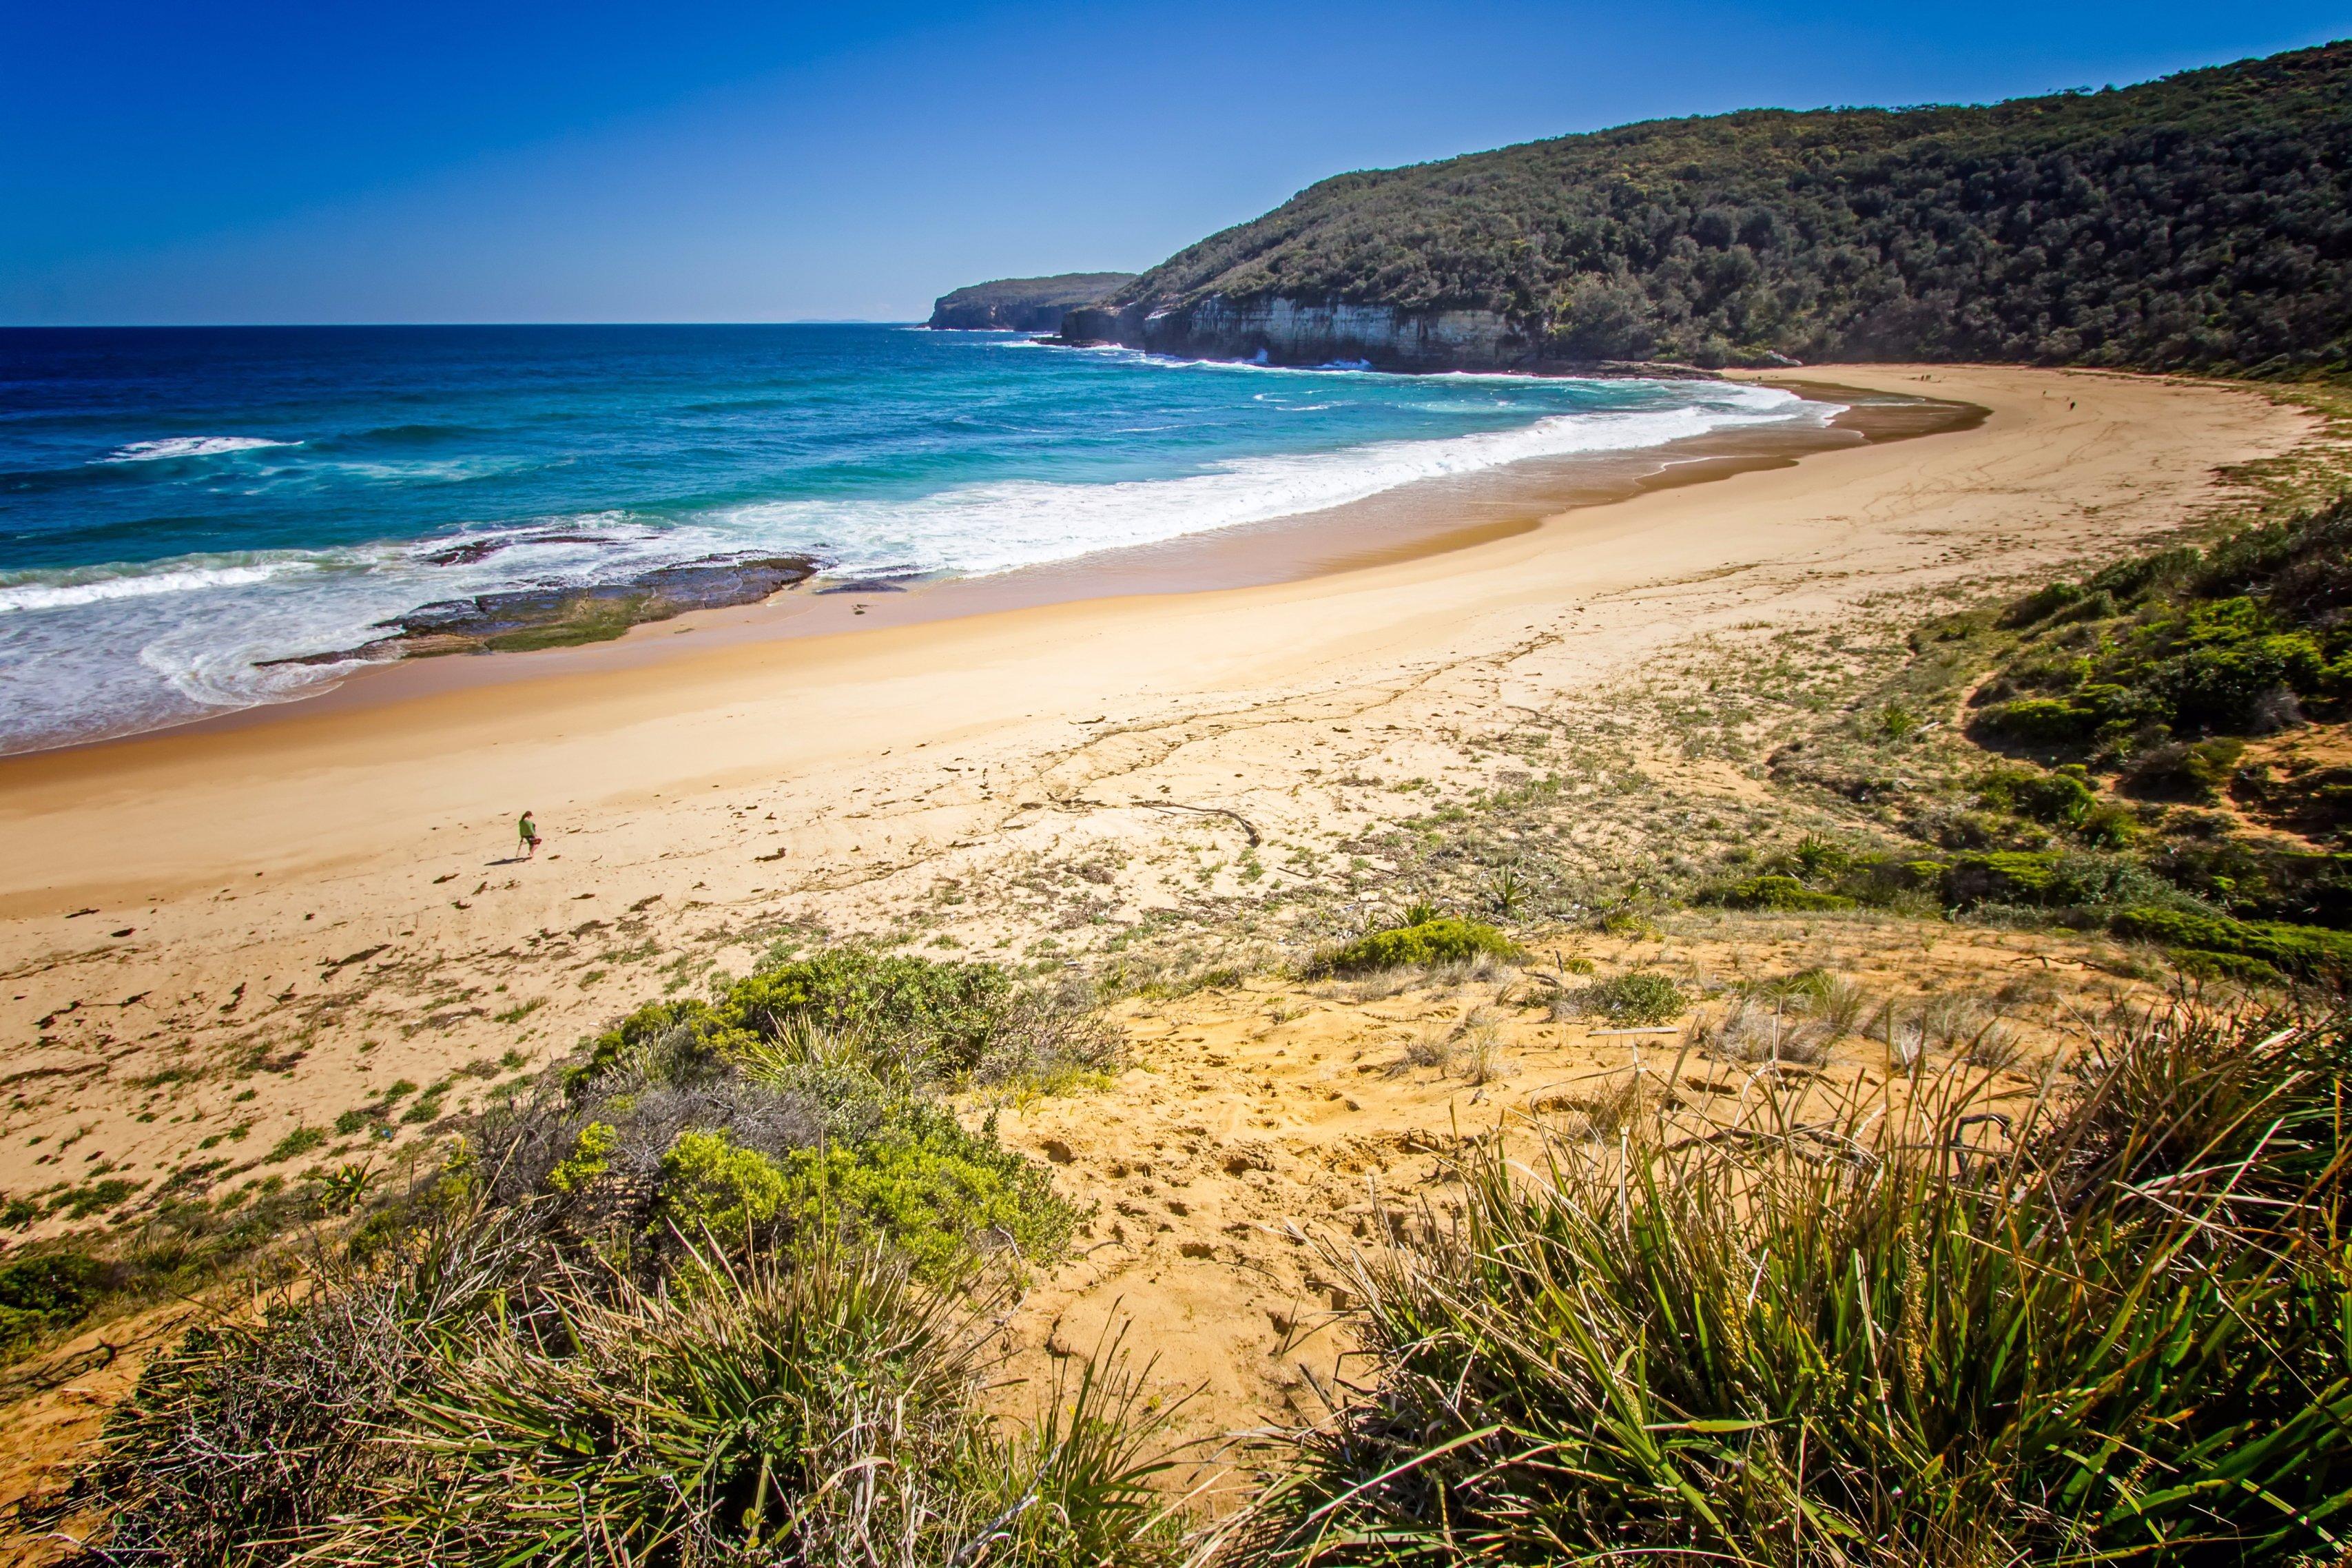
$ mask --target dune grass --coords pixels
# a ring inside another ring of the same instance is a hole
[[[1615,1148],[1559,1142],[1529,1170],[1490,1152],[1465,1169],[1466,1211],[1425,1246],[1344,1259],[1370,1366],[1366,1396],[1302,1438],[1237,1535],[1230,1560],[1249,1564],[1658,1563],[2312,1563],[2338,1560],[2352,1531],[2352,1273],[2336,1227],[2346,1152],[2340,1107],[2347,1019],[2341,1014],[2305,1020],[2164,1019],[2112,1042],[2031,1112],[1997,1118],[1957,1080],[1912,1107],[1867,1094],[1801,1114],[1783,1101],[1733,1134],[1654,1120],[1624,1130]]]

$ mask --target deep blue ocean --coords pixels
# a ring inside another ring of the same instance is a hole
[[[0,752],[146,729],[313,690],[340,667],[258,668],[268,660],[356,647],[384,619],[422,605],[516,587],[626,577],[654,565],[743,553],[813,552],[837,574],[978,574],[1330,507],[1420,479],[1536,458],[1647,447],[1731,425],[1817,424],[1828,411],[1775,391],[1716,384],[1380,374],[1355,368],[1275,369],[1045,346],[1010,333],[937,333],[896,326],[779,326],[0,330]],[[499,546],[454,553],[453,540]]]

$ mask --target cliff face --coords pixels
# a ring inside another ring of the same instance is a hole
[[[1156,310],[1148,300],[1118,307],[1090,306],[1069,310],[1060,328],[1066,342],[1108,342],[1183,357],[1253,360],[1293,365],[1365,362],[1377,369],[1402,371],[1529,368],[1537,358],[1537,345],[1496,312],[1472,310],[1402,310],[1389,306],[1306,302],[1280,297],[1238,301],[1214,294],[1181,306]]]
[[[1125,273],[1074,273],[1045,278],[1003,279],[961,288],[937,300],[927,326],[934,330],[1016,331],[1052,332],[1059,330],[1069,309],[1094,302],[1134,281],[1136,275]]]

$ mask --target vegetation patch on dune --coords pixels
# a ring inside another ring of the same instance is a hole
[[[1308,963],[1311,973],[1344,975],[1383,970],[1456,963],[1486,956],[1507,961],[1524,956],[1514,942],[1495,927],[1461,918],[1434,915],[1401,927],[1368,932],[1316,955]]]

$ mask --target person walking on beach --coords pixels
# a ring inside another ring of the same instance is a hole
[[[533,813],[527,809],[519,820],[519,841],[526,858],[534,858],[540,840],[533,820]]]

